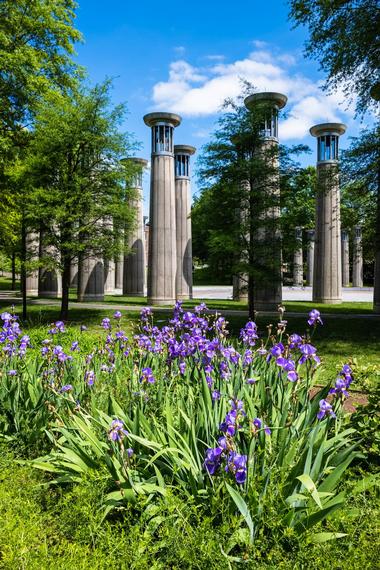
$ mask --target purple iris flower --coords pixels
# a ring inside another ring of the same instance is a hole
[[[124,437],[128,435],[128,433],[124,428],[124,423],[121,419],[116,419],[111,422],[110,430],[109,428],[108,435],[109,439],[113,441],[121,441]]]
[[[235,453],[230,464],[235,475],[235,479],[238,484],[244,484],[246,480],[247,474],[247,455],[240,455]]]
[[[17,375],[17,371],[13,369],[12,369],[8,371],[8,375],[12,377],[16,376]]]
[[[244,344],[246,344],[250,346],[254,346],[257,338],[258,338],[257,330],[257,326],[254,322],[250,321],[248,321],[243,329],[241,329],[240,333],[240,337]]]
[[[215,475],[219,468],[221,463],[222,447],[217,447],[215,448],[211,448],[206,450],[206,456],[204,462],[204,466],[210,475]]]
[[[273,357],[278,358],[282,355],[285,349],[284,345],[280,342],[276,344],[270,349],[270,352],[266,359],[268,363]]]
[[[220,425],[220,430],[230,436],[232,436],[235,434],[236,426],[237,411],[236,410],[232,410],[226,414],[226,416],[224,420]]]
[[[318,323],[322,324],[323,326],[323,322],[320,316],[320,312],[318,310],[314,309],[310,311],[309,316],[308,322],[309,326],[314,326]]]
[[[221,393],[217,390],[213,390],[211,396],[212,396],[212,400],[217,401],[215,400],[220,400],[221,398]]]
[[[64,393],[67,392],[71,391],[73,390],[73,386],[71,384],[67,384],[63,386],[62,386],[60,390],[60,392]]]
[[[271,435],[271,429],[267,426],[264,423],[260,418],[255,418],[252,422],[256,432],[257,431],[263,429],[266,435]]]
[[[90,371],[86,371],[85,375],[85,379],[87,383],[88,386],[92,386],[93,385],[96,378],[95,376],[95,372],[91,370]]]
[[[184,362],[180,362],[179,366],[180,374],[183,375],[185,374],[186,368],[186,363]]]
[[[329,393],[331,394],[335,394],[339,396],[343,396],[348,397],[349,395],[348,391],[345,389],[348,387],[347,382],[344,378],[337,378],[336,382],[334,387],[330,389]]]
[[[80,327],[80,331],[83,332],[87,330],[87,326],[82,324]]]
[[[289,336],[289,346],[291,349],[296,348],[297,348],[302,344],[303,340],[301,336],[297,334],[293,334]]]
[[[316,417],[320,420],[324,418],[327,415],[333,418],[337,418],[334,412],[332,407],[326,400],[322,399],[319,403],[319,411]]]
[[[299,363],[302,364],[308,360],[312,359],[318,364],[320,364],[320,359],[316,354],[317,351],[315,347],[310,344],[306,343],[307,344],[302,344],[300,347],[300,351],[302,354],[301,359],[300,357]]]
[[[122,318],[122,313],[118,310],[116,311],[115,311],[113,315],[114,319],[119,320]]]
[[[77,351],[79,351],[79,342],[77,341],[73,341],[70,349],[72,352]]]
[[[101,325],[105,330],[109,330],[111,327],[110,319],[106,317],[107,318],[103,318],[102,321]]]
[[[296,371],[296,366],[294,361],[290,359],[287,359],[283,357],[280,357],[276,359],[276,364],[282,368],[283,368],[283,370],[287,372],[287,377],[289,381],[294,382],[298,380],[298,374]]]
[[[142,369],[142,374],[140,378],[140,382],[147,382],[151,384],[155,383],[155,379],[153,375],[152,369],[149,367],[147,367]]]

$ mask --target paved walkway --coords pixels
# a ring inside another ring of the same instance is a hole
[[[232,286],[194,286],[193,291],[194,298],[205,299],[232,299]],[[373,298],[373,288],[369,287],[359,288],[352,288],[343,288],[342,293],[343,301],[348,302],[372,302]],[[312,287],[283,287],[283,301],[312,301]]]

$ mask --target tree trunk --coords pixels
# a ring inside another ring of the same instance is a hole
[[[16,256],[14,252],[13,251],[11,258],[11,267],[12,279],[11,290],[14,291],[15,291],[16,287]]]
[[[63,260],[62,286],[61,310],[60,311],[60,319],[64,321],[68,319],[69,303],[70,278],[71,260],[69,256],[65,256]]]
[[[374,280],[374,294],[373,311],[378,314],[380,314],[380,158],[379,161],[377,176],[377,208],[376,217],[375,240],[375,257]]]
[[[26,230],[24,217],[23,216],[21,227],[21,281],[22,303],[22,319],[25,321],[27,317],[27,305],[26,276],[27,278],[26,265],[27,252],[26,241]]]

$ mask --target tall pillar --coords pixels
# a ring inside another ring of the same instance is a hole
[[[39,269],[38,296],[45,297],[56,298],[62,296],[62,276],[56,268],[50,268],[42,265]],[[40,261],[52,257],[58,258],[58,253],[55,247],[50,245],[46,246],[44,243],[44,237],[42,231],[40,234]]]
[[[346,126],[340,123],[326,123],[314,126],[310,130],[311,135],[317,137],[318,141],[317,175],[316,210],[316,225],[313,294],[313,301],[322,303],[337,304],[342,301],[342,280],[341,249],[340,220],[340,197],[338,163],[338,144],[339,138],[346,130]]]
[[[102,258],[89,254],[86,258],[81,261],[79,269],[80,274],[79,278],[78,295],[78,301],[104,301],[104,263]]]
[[[73,259],[71,262],[70,271],[70,287],[74,287],[78,285],[78,263],[77,259]]]
[[[353,249],[353,287],[363,287],[363,263],[362,240],[362,230],[361,226],[357,226],[354,228]]]
[[[130,199],[130,203],[135,212],[135,221],[132,230],[127,237],[127,244],[130,252],[124,256],[123,291],[123,295],[144,296],[145,282],[145,254],[143,212],[143,203],[142,188],[143,172],[149,162],[141,158],[132,158],[128,159],[133,162],[137,170],[130,183],[130,189],[133,195]]]
[[[262,177],[261,183],[264,187],[264,199],[269,205],[260,216],[262,220],[262,226],[258,231],[260,247],[260,259],[255,260],[259,276],[255,279],[253,294],[255,310],[275,310],[282,301],[282,261],[281,238],[278,221],[280,216],[280,183],[278,171],[279,164],[278,157],[278,113],[286,104],[287,98],[284,94],[269,92],[262,92],[248,96],[243,102],[249,110],[262,116],[262,141],[257,151],[257,156],[262,158],[268,169],[268,173]]]
[[[350,283],[350,273],[349,268],[350,270],[349,259],[349,236],[347,230],[343,229],[341,231],[341,242],[342,264],[342,287],[349,287]]]
[[[121,254],[115,258],[115,295],[122,295],[123,291],[123,281],[124,259],[124,254]],[[124,233],[122,230],[121,234],[122,234],[121,238],[124,242]]]
[[[314,260],[315,234],[315,230],[307,230],[307,241],[308,239],[307,248],[307,258],[306,281],[306,286],[313,286],[313,278]]]
[[[190,165],[190,156],[194,154],[196,150],[194,147],[185,145],[174,145],[175,163],[175,198],[176,220],[176,242],[177,258],[176,281],[176,299],[192,299],[193,277],[192,246],[191,211]]]
[[[296,227],[295,230],[296,248],[294,252],[293,261],[293,286],[298,287],[303,287],[303,258],[302,235],[302,227]]]
[[[26,236],[26,246],[27,258],[28,262],[33,265],[38,263],[39,255],[39,237],[38,233],[32,232],[28,232]],[[39,271],[37,267],[36,269],[27,270],[26,283],[26,292],[27,296],[38,296],[38,291]]]
[[[144,121],[152,130],[151,186],[150,191],[150,226],[148,272],[148,302],[157,305],[169,305],[174,303],[176,292],[176,270],[177,264],[176,241],[175,183],[174,174],[174,155],[173,140],[174,128],[180,124],[181,119],[177,114],[158,112],[145,115]]]

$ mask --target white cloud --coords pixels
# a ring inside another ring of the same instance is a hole
[[[319,84],[294,69],[297,60],[291,53],[273,54],[265,42],[256,41],[251,43],[256,47],[247,57],[230,63],[223,62],[222,56],[206,56],[210,63],[201,68],[195,67],[183,59],[172,62],[169,69],[169,78],[154,85],[153,92],[154,109],[177,112],[185,117],[204,117],[219,113],[223,101],[228,97],[235,97],[241,93],[241,79],[249,81],[257,91],[277,91],[288,95],[287,117],[281,121],[280,136],[282,140],[299,140],[306,136],[311,125],[325,121],[340,121],[345,114],[351,116],[352,111],[340,105],[342,101],[342,93],[328,95],[322,91]]]

